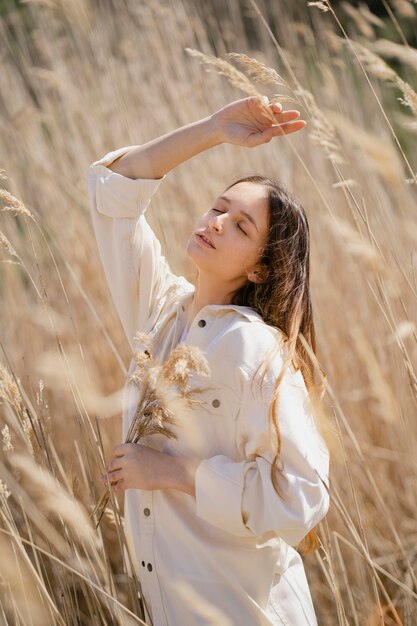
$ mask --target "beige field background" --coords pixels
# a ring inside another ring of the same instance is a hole
[[[183,250],[194,221],[233,178],[250,173],[270,174],[285,183],[306,208],[311,230],[312,287],[319,360],[328,376],[320,420],[331,450],[331,509],[319,530],[322,547],[304,561],[320,626],[417,625],[417,445],[416,382],[417,345],[416,218],[417,51],[408,43],[416,33],[417,4],[406,0],[386,1],[384,22],[364,4],[315,2],[161,1],[26,0],[0,3],[0,209],[0,288],[1,310],[0,357],[0,425],[2,432],[0,463],[0,624],[28,626],[138,624],[137,582],[129,576],[123,559],[122,500],[114,500],[97,532],[87,517],[103,490],[98,480],[103,460],[121,439],[120,394],[130,357],[128,346],[106,285],[91,225],[86,180],[89,163],[117,147],[141,143],[204,116],[247,94],[187,49],[226,59],[230,51],[247,55],[279,73],[284,85],[251,82],[260,93],[283,100],[284,108],[298,108],[308,123],[303,131],[250,150],[226,144],[201,154],[168,173],[146,213],[174,270],[194,277]]]

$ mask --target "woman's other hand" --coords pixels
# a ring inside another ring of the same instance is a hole
[[[254,147],[268,142],[274,137],[286,135],[302,129],[306,125],[307,121],[298,119],[300,112],[296,110],[283,111],[280,103],[264,103],[260,97],[251,96],[233,102],[216,111],[212,116],[212,120],[223,143],[228,143],[246,147]]]
[[[100,477],[103,482],[109,482],[113,491],[122,491],[129,489],[153,490],[170,488],[175,489],[194,495],[195,472],[198,462],[184,457],[173,456],[140,444],[128,443],[115,446],[114,451],[114,457],[107,467],[108,472]]]

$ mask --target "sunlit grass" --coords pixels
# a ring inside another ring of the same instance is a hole
[[[6,624],[140,624],[139,583],[132,575],[122,529],[122,502],[113,497],[97,532],[87,518],[102,491],[98,479],[112,446],[121,441],[121,390],[131,355],[106,285],[91,226],[86,181],[88,164],[116,147],[143,143],[182,124],[187,124],[244,95],[244,84],[301,112],[308,125],[303,131],[250,150],[224,144],[198,156],[169,173],[146,213],[175,271],[194,277],[183,248],[196,218],[235,176],[256,172],[273,176],[285,182],[307,210],[312,238],[312,289],[319,359],[329,377],[320,420],[331,449],[331,511],[320,528],[321,550],[304,560],[320,626],[417,623],[416,427],[416,162],[412,149],[417,131],[415,77],[417,51],[407,44],[406,28],[417,11],[412,2],[398,2],[388,15],[389,30],[367,9],[321,3],[272,3],[268,15],[255,2],[230,1],[215,13],[211,3],[205,3],[204,20],[196,2],[125,2],[121,11],[86,1],[30,0],[15,8],[10,1],[0,16],[0,134],[0,209],[0,293],[2,318],[0,344],[0,408],[3,449],[0,455],[0,619]],[[248,79],[230,85],[227,74],[205,67],[189,50],[211,55],[239,69]],[[256,67],[230,53],[244,54],[277,73],[276,83],[256,81]]]

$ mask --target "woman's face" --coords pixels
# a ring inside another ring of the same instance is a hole
[[[202,273],[214,275],[219,281],[231,283],[232,287],[236,288],[246,282],[249,276],[256,267],[267,239],[268,229],[267,187],[246,181],[234,185],[217,198],[210,209],[199,220],[187,244],[187,253]]]

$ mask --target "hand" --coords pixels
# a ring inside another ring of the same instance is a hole
[[[248,147],[254,147],[270,141],[273,137],[287,135],[302,129],[308,123],[303,120],[296,120],[301,113],[297,110],[282,111],[282,106],[278,103],[266,104],[262,102],[261,97],[251,96],[233,102],[220,109],[211,116],[222,142]]]
[[[195,470],[199,462],[183,457],[178,457],[161,452],[150,447],[139,444],[129,443],[116,446],[113,451],[115,455],[107,467],[108,472],[100,477],[103,482],[109,481],[112,491],[123,491],[127,489],[136,489],[151,490],[171,488],[195,495],[194,487],[195,483]]]

